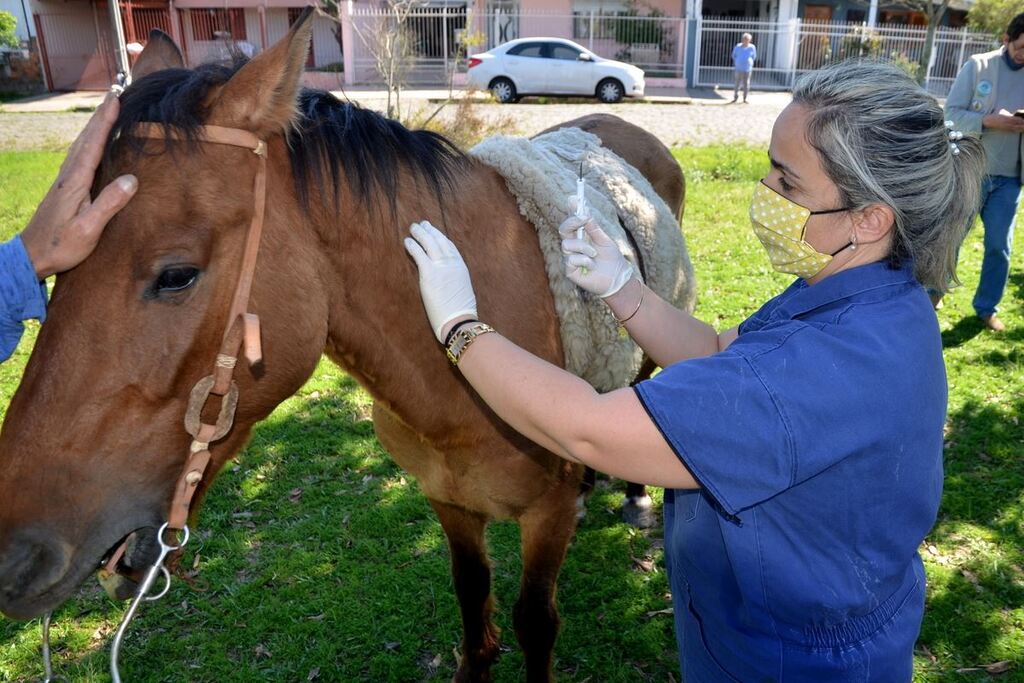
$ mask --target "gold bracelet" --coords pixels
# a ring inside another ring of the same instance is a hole
[[[643,282],[637,279],[641,289],[639,301],[635,308],[629,315],[622,319],[617,318],[613,313],[613,317],[618,325],[622,327],[637,314],[641,307],[644,300],[645,289]]]
[[[497,331],[487,324],[478,321],[468,325],[464,324],[459,327],[452,337],[447,346],[446,350],[446,354],[449,360],[453,365],[457,366],[462,356],[474,340],[478,337],[485,334]]]

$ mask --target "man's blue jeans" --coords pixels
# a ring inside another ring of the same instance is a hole
[[[979,283],[973,301],[973,307],[979,316],[986,317],[994,314],[1003,295],[1009,274],[1014,222],[1019,202],[1021,186],[1019,177],[995,176],[986,176],[982,191],[982,204],[980,212],[984,227],[984,255]]]

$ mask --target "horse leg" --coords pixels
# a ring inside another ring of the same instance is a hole
[[[446,534],[450,551],[453,580],[460,607],[463,624],[462,658],[453,682],[491,682],[490,669],[499,652],[499,629],[492,621],[494,602],[491,592],[491,571],[484,534],[488,521],[486,516],[431,499],[432,505],[438,516]]]
[[[624,521],[634,527],[643,529],[655,526],[656,520],[653,508],[653,501],[647,493],[644,485],[631,482],[627,482],[626,491],[623,504],[622,515]]]
[[[554,490],[543,505],[535,505],[518,519],[521,529],[523,570],[519,597],[515,606],[513,623],[526,662],[526,680],[530,683],[548,683],[553,680],[552,667],[553,648],[559,628],[560,620],[555,602],[558,575],[575,528],[574,492],[566,496]]]
[[[655,526],[656,518],[653,509],[653,501],[647,493],[643,484],[628,482],[623,503],[622,516],[625,522],[637,528],[649,528]],[[651,376],[656,368],[656,364],[646,356],[637,376],[631,384],[632,387]]]
[[[579,490],[576,501],[576,519],[577,523],[581,522],[586,515],[586,503],[593,491],[596,485],[596,471],[589,467],[585,467],[582,479],[580,483]]]

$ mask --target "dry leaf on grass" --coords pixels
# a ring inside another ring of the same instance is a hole
[[[1008,660],[1006,660],[984,665],[979,665],[975,667],[969,667],[961,668],[956,670],[957,673],[966,673],[982,671],[989,674],[1001,674],[1010,671],[1012,667],[1012,662]]]

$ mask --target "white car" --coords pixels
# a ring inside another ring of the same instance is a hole
[[[600,57],[580,45],[566,39],[537,37],[512,40],[488,51],[471,56],[468,63],[468,83],[478,88],[490,90],[498,101],[504,103],[517,102],[523,95],[570,95],[596,97],[604,103],[617,103],[624,97],[643,97],[645,87],[644,72],[636,66]]]

